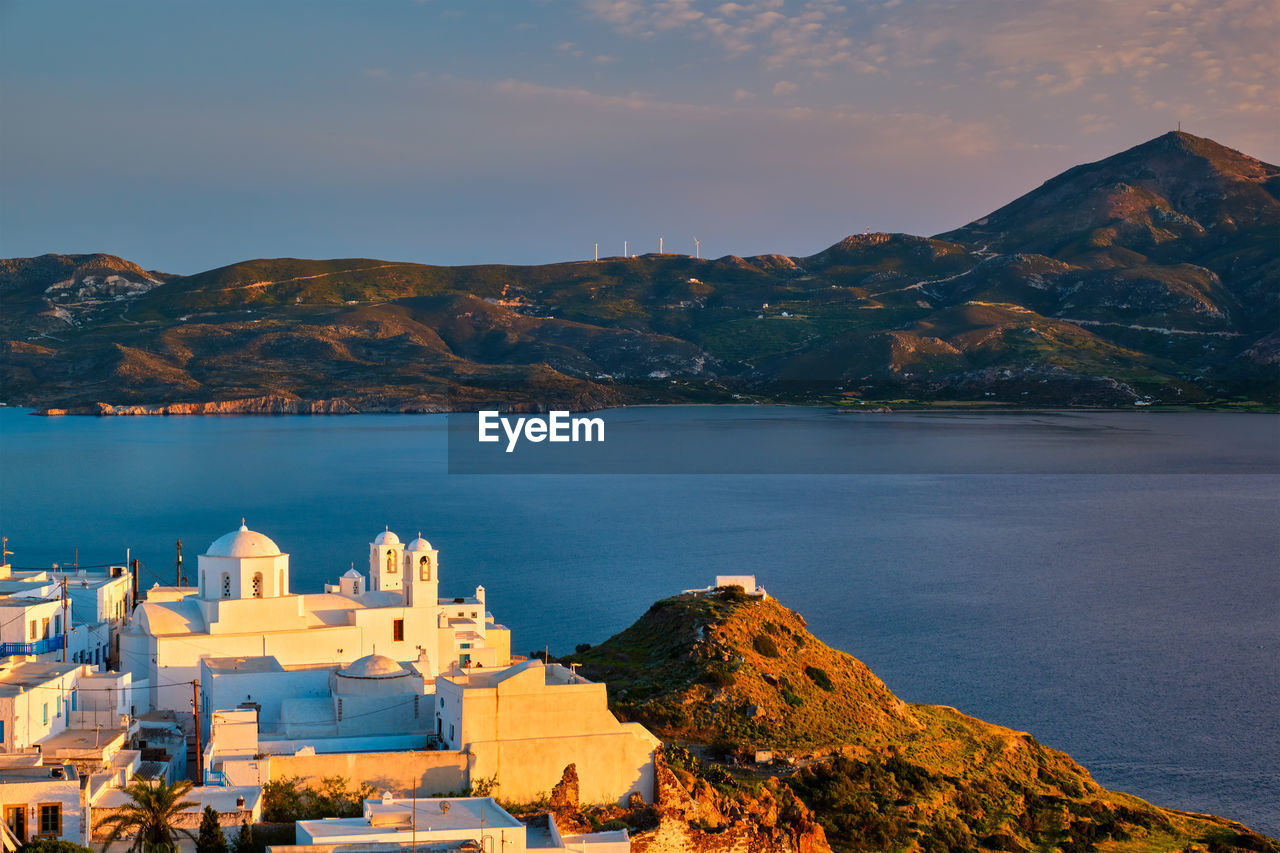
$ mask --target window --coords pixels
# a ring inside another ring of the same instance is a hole
[[[63,698],[60,694],[56,699],[56,704],[55,715],[60,718],[62,715]]]
[[[263,576],[260,572],[254,574],[252,581],[252,597],[257,598],[263,598]]]
[[[414,709],[414,715],[415,719],[419,717],[420,713],[420,695],[415,694],[413,703]]]
[[[43,618],[41,621],[42,638],[47,639],[50,637],[49,624],[50,620],[47,618]]]
[[[336,711],[337,719],[340,723],[343,718],[343,700],[340,696],[337,700],[337,706]]]
[[[71,711],[76,711],[78,703],[77,698],[78,693],[74,690],[70,692],[70,707]]]
[[[397,619],[393,621],[393,641],[398,642],[404,642],[404,619]]]
[[[221,578],[221,597],[225,599],[231,599],[231,583],[229,573],[222,573]]]
[[[421,580],[428,581],[431,579],[431,562],[429,557],[424,556],[419,559],[419,571]]]
[[[33,641],[37,639],[38,624],[36,620],[33,619],[30,623],[30,633],[29,639]]]
[[[0,719],[0,746],[4,743],[5,738],[4,721]]]
[[[48,703],[42,703],[42,725],[47,725],[49,721],[48,708]]]
[[[54,620],[54,635],[57,636],[63,634],[62,627],[62,617],[59,615],[55,615]]]
[[[470,618],[474,620],[478,617],[478,613],[476,611],[472,611],[470,614]]]
[[[44,836],[60,836],[62,829],[61,822],[61,804],[42,804],[39,808],[39,818],[40,824],[39,835]]]
[[[388,574],[392,574],[396,573],[396,568],[393,550],[388,550],[386,554],[386,570]]]
[[[449,741],[452,743],[455,737],[455,729],[453,724],[451,724],[449,730]]]

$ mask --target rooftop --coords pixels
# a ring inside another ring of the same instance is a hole
[[[14,696],[32,688],[39,687],[78,669],[82,665],[74,663],[24,661],[11,666],[0,667],[0,696]]]
[[[123,744],[126,733],[124,729],[68,729],[49,735],[39,741],[42,750],[45,754],[62,753],[86,753],[98,756],[104,749],[117,748]]]
[[[73,765],[58,765],[49,766],[5,768],[0,770],[0,783],[28,783],[47,780],[52,781],[70,781],[78,783],[79,777]]]
[[[302,821],[298,821],[317,842],[323,843],[323,839],[359,835],[383,835],[389,832],[406,832],[436,830],[463,830],[484,827],[505,828],[517,828],[524,826],[489,797],[475,798],[441,798],[419,799],[415,802],[410,800],[366,800],[364,817]]]
[[[247,657],[208,657],[202,658],[202,663],[211,673],[240,672],[262,673],[271,672],[284,672],[283,668],[275,656],[249,656]]]

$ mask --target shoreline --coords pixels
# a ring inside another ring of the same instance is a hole
[[[556,408],[556,404],[505,403],[495,402],[466,408],[426,405],[357,406],[352,401],[341,398],[311,401],[268,396],[236,400],[184,403],[120,404],[98,403],[46,408],[0,403],[0,408],[46,417],[253,417],[342,416],[377,414],[422,415],[475,413],[488,406],[506,413],[546,413]],[[784,402],[765,400],[750,402],[685,402],[620,404],[585,408],[565,407],[569,412],[580,413],[643,408],[827,408],[838,414],[971,413],[1016,414],[1131,412],[1138,413],[1194,413],[1279,414],[1280,407],[1260,404],[1222,405],[1151,405],[1124,407],[1104,406],[1021,406],[1010,403],[946,401],[937,402],[889,400],[871,400],[862,405],[822,401],[804,402]]]

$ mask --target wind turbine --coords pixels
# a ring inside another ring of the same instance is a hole
[[[663,239],[660,235],[659,255],[663,253]]]
[[[696,250],[696,258],[700,260],[700,241],[695,236],[694,239]]]

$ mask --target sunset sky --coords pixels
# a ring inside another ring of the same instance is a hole
[[[662,0],[427,0],[423,2],[57,2],[0,0],[0,255],[109,251],[151,268],[185,273],[259,256],[371,257],[439,263],[537,263],[620,253],[625,239],[633,251],[692,251],[700,237],[704,256],[774,252],[806,256],[863,229],[934,234],[981,216],[1071,165],[1108,156],[1176,126],[1272,162],[1280,161],[1277,4],[1272,0],[890,0],[886,2]]]

